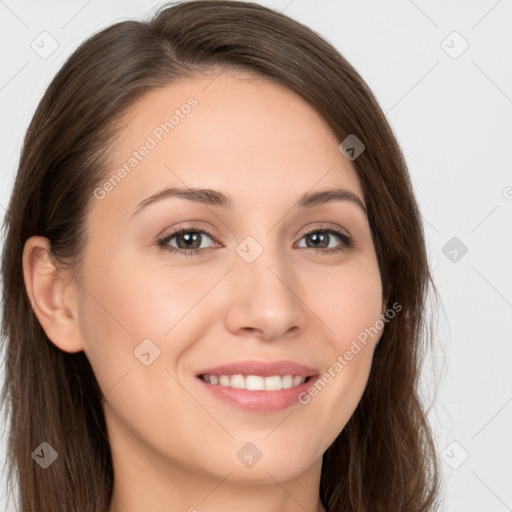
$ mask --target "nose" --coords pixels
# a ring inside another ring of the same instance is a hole
[[[267,341],[294,336],[303,329],[307,316],[304,293],[300,282],[291,266],[284,261],[282,251],[266,249],[254,262],[248,263],[242,258],[236,261],[235,268],[230,274],[230,306],[226,317],[227,329],[237,335],[255,337]]]

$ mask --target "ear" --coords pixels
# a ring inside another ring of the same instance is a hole
[[[59,348],[66,352],[77,352],[83,350],[83,345],[78,326],[77,293],[76,283],[67,270],[60,269],[54,256],[51,252],[51,245],[47,238],[39,236],[33,236],[26,241],[23,252],[23,272],[25,285],[32,308],[48,338]]]

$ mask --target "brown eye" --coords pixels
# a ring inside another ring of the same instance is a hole
[[[322,228],[311,231],[305,234],[302,238],[306,240],[306,247],[316,251],[329,253],[346,250],[353,247],[353,242],[351,237],[334,227]],[[336,246],[335,238],[342,242]]]
[[[176,238],[177,245],[179,249],[196,249],[200,248],[202,240],[203,233],[196,231],[190,231],[186,232],[181,232],[173,236],[171,239]]]
[[[208,247],[201,247],[201,244],[205,236],[208,238],[213,239],[212,235],[202,229],[182,229],[172,233],[164,238],[158,241],[158,246],[159,246],[169,251],[185,255],[190,255],[199,254]],[[176,246],[170,243],[174,239],[176,239]]]

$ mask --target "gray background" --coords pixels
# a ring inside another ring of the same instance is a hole
[[[431,267],[445,307],[437,316],[436,356],[427,362],[422,373],[422,392],[426,404],[433,402],[429,415],[441,455],[444,475],[444,511],[487,512],[512,510],[512,380],[510,376],[512,329],[512,129],[512,1],[427,1],[398,0],[393,2],[284,0],[261,3],[278,9],[311,27],[335,45],[369,84],[386,113],[405,154],[424,219]],[[88,36],[115,21],[143,17],[162,3],[146,0],[116,0],[28,1],[0,0],[1,73],[0,78],[0,159],[0,215],[4,215],[12,187],[24,133],[41,95],[64,60]],[[4,477],[0,491],[0,509],[6,509]],[[5,439],[0,440],[0,459],[5,460]]]

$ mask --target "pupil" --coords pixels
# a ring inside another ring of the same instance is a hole
[[[199,248],[200,244],[200,237],[198,232],[194,232],[190,233],[184,233],[177,237],[178,245],[179,246],[180,246],[179,239],[180,241],[180,237],[183,237],[187,243],[186,243],[184,247],[180,247],[181,248],[190,249],[190,248],[194,249]],[[192,242],[192,245],[195,241],[196,243],[195,247],[187,242]]]
[[[314,233],[310,235],[313,241],[318,241],[321,239],[323,239],[324,244],[320,244],[321,247],[324,248],[328,246],[328,242],[327,237],[325,233]],[[318,245],[317,243],[315,247],[319,247],[319,243]]]

